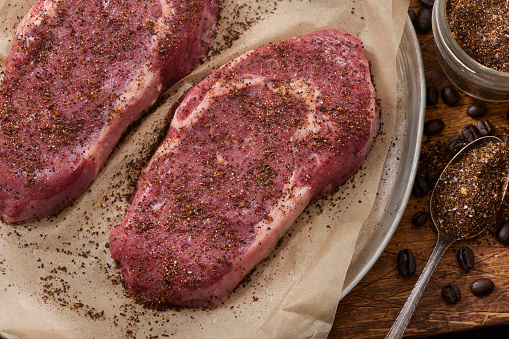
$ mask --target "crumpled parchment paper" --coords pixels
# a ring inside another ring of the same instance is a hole
[[[0,225],[0,331],[24,338],[50,337],[55,338],[184,337],[193,338],[204,337],[326,337],[332,325],[343,284],[359,232],[373,205],[385,158],[392,137],[396,108],[396,56],[408,9],[408,0],[282,0],[274,1],[224,0],[217,36],[205,61],[185,79],[168,91],[166,97],[126,134],[88,190],[71,206],[54,217],[23,225]],[[334,195],[308,207],[271,255],[265,260],[245,279],[224,304],[212,310],[172,310],[158,311],[145,308],[126,295],[114,262],[110,257],[107,243],[110,230],[120,223],[128,207],[137,174],[164,133],[169,109],[181,94],[218,66],[248,50],[325,27],[339,28],[358,35],[364,40],[366,56],[371,63],[376,88],[382,111],[382,130],[361,170]],[[4,65],[17,25],[36,0],[0,0],[0,67]]]

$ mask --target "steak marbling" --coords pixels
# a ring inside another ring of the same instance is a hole
[[[80,195],[96,175],[127,126],[156,101],[161,92],[185,75],[205,53],[211,39],[218,9],[216,0],[114,0],[110,1],[90,0],[81,1],[39,0],[21,22],[7,60],[5,73],[0,92],[0,219],[9,223],[25,221],[46,216],[67,206]]]
[[[113,230],[110,236],[110,250],[113,258],[119,262],[128,291],[147,303],[159,306],[214,307],[223,301],[255,264],[268,255],[279,239],[309,203],[332,192],[358,170],[371,146],[379,128],[379,114],[368,63],[363,54],[362,42],[356,37],[343,31],[325,29],[248,52],[213,72],[187,94],[176,111],[167,136],[143,172],[132,204],[122,223]]]

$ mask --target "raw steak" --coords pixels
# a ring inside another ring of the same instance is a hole
[[[268,255],[279,239],[309,203],[334,191],[360,167],[378,131],[379,125],[378,107],[367,61],[364,56],[361,40],[351,34],[331,29],[325,29],[248,52],[215,71],[190,91],[176,111],[166,138],[144,170],[131,206],[123,222],[113,230],[110,236],[110,248],[113,258],[119,262],[128,291],[147,303],[159,306],[213,307],[221,303],[255,264]]]
[[[211,39],[218,9],[216,0],[116,0],[112,1],[92,0],[75,1],[39,0],[21,22],[7,60],[5,73],[0,92],[0,219],[9,223],[25,221],[46,216],[67,206],[80,195],[96,175],[127,126],[156,101],[161,92],[186,74],[205,52]]]

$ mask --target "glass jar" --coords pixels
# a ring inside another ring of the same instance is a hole
[[[464,52],[452,36],[448,23],[446,15],[446,8],[447,0],[436,0],[434,4],[432,15],[433,32],[438,61],[443,70],[451,82],[462,91],[471,96],[480,99],[490,101],[509,101],[509,72],[503,72],[492,69],[482,65],[474,60]]]

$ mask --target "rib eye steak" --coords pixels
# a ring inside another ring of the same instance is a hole
[[[379,128],[379,112],[369,68],[360,39],[348,33],[331,29],[324,29],[248,52],[219,68],[188,92],[175,113],[166,137],[143,172],[131,206],[122,223],[113,230],[110,236],[110,250],[113,258],[119,262],[127,290],[147,303],[158,306],[213,307],[221,303],[249,271],[272,250],[278,240],[309,203],[334,191],[359,169],[374,140]]]
[[[6,63],[6,70],[0,89],[0,213],[0,219],[8,223],[21,222],[43,217],[62,209],[76,199],[92,181],[128,125],[140,116],[143,111],[154,103],[162,91],[184,76],[204,54],[212,38],[218,7],[216,0],[115,0],[111,1],[85,0],[78,1],[40,0],[21,21]]]

